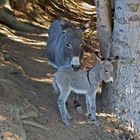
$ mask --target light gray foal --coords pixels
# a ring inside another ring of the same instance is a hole
[[[55,75],[53,81],[53,86],[56,93],[60,91],[60,95],[58,101],[58,105],[60,113],[62,120],[65,125],[69,125],[70,124],[69,119],[70,121],[71,117],[68,112],[65,104],[69,95],[70,95],[71,91],[72,91],[78,94],[84,94],[86,99],[87,110],[89,118],[93,121],[94,125],[98,125],[98,123],[96,119],[96,92],[97,92],[100,85],[101,81],[103,81],[107,83],[109,82],[113,82],[113,66],[112,62],[116,59],[119,57],[117,57],[115,58],[106,60],[102,60],[94,66],[88,71],[80,70],[75,72],[71,69],[73,68],[63,68],[59,70],[58,71]]]

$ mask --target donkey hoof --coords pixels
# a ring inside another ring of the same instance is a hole
[[[68,118],[71,122],[73,119],[70,115]]]
[[[74,120],[72,118],[68,113],[67,118],[69,120]]]
[[[88,119],[92,120],[91,119],[91,114],[88,114]]]
[[[99,127],[100,125],[100,124],[97,120],[93,120],[93,124],[95,127]]]
[[[78,106],[76,107],[75,107],[78,114],[82,115],[83,114],[83,110],[82,106]]]
[[[63,122],[65,126],[69,126],[70,124],[70,122],[68,121],[64,121],[66,122]]]

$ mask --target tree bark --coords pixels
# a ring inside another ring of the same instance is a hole
[[[112,13],[111,0],[96,0],[97,17],[97,26],[99,41],[100,48],[101,54],[104,58],[106,58],[110,57],[110,52],[111,46],[110,37],[112,37],[112,27],[113,29],[112,24],[113,26],[112,21]],[[108,107],[111,103],[109,99],[110,95],[113,92],[108,92],[112,88],[110,84],[105,84],[103,81],[102,88],[102,95],[100,97],[102,106],[106,106],[107,110],[111,109],[109,108]],[[104,109],[105,111],[105,108]]]
[[[108,100],[110,100],[112,104],[111,105],[112,109],[129,127],[138,132],[140,132],[140,40],[140,26],[139,28],[140,22],[140,1],[138,0],[128,0],[130,1],[124,0],[116,0],[115,7],[115,15],[114,24],[113,39],[114,37],[113,45],[112,54],[120,56],[120,59],[116,68],[116,81],[115,81],[113,86],[114,88],[114,92],[112,92],[112,96],[109,96]]]
[[[101,52],[101,55],[105,58],[110,57],[110,54],[108,48],[107,48],[110,42],[110,38],[112,33],[112,17],[111,10],[112,12],[111,5],[111,0],[98,0],[96,1],[97,15],[97,27],[99,39],[100,48]]]
[[[137,132],[140,132],[140,40],[140,4],[140,0],[115,0],[115,6],[114,25],[112,37],[113,39],[111,50],[111,55],[114,56],[116,55],[120,57],[119,61],[114,64],[114,74],[115,80],[113,85],[106,85],[103,91],[104,103],[106,103],[106,107],[112,111],[124,121],[128,126],[128,127]],[[97,12],[98,16],[97,19],[99,39],[100,46],[102,55],[106,57],[108,42],[109,37],[112,32],[111,23],[110,19],[112,19],[110,16],[110,6],[109,1],[103,0],[97,0]]]

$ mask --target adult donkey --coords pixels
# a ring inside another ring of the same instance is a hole
[[[82,31],[80,28],[76,27],[75,27],[69,22],[68,21],[66,22],[62,20],[55,20],[51,25],[48,31],[48,35],[49,35],[47,44],[46,49],[46,54],[49,61],[53,66],[54,67],[58,69],[64,67],[72,67],[74,71],[78,70],[80,68],[80,64],[82,57],[83,53],[83,49],[82,47],[83,43],[82,36]]]
[[[84,43],[84,41],[82,39],[82,31],[87,28],[89,27],[89,25],[88,23],[84,26],[82,28],[76,27],[70,22],[62,20],[55,20],[51,25],[48,31],[48,40],[47,44],[46,49],[45,51],[50,64],[54,67],[58,69],[62,68],[63,67],[73,67],[71,68],[75,71],[79,69],[80,67],[81,60],[83,55],[83,50],[82,46]],[[76,109],[78,113],[81,113],[82,111],[81,105],[78,102],[78,97],[76,96],[74,96],[74,104]]]

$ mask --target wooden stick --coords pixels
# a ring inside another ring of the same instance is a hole
[[[19,123],[21,128],[21,132],[23,140],[27,140],[27,136],[25,130],[23,126],[22,119],[21,121],[20,117],[18,113],[16,114],[17,118],[17,119]]]
[[[42,125],[35,122],[24,120],[22,120],[22,121],[24,125],[28,125],[39,128],[45,130],[47,130],[48,132],[49,129]]]

